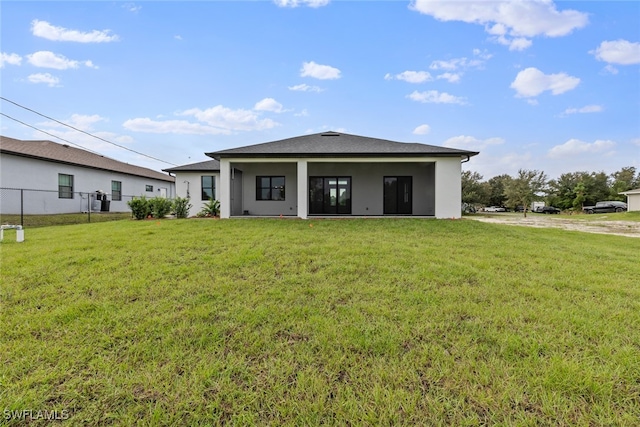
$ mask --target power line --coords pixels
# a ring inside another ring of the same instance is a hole
[[[176,164],[166,161],[160,159],[137,151],[121,145],[112,142],[105,139],[82,130],[36,111],[4,97],[0,96],[1,99],[16,106],[53,121],[57,123],[107,143],[142,156],[164,163],[176,166]],[[26,124],[8,116],[6,114],[0,113],[4,116],[49,135],[56,136],[47,132]],[[60,139],[63,140],[65,139],[55,136]],[[72,143],[74,145],[80,145]],[[86,148],[79,146],[84,149]]]
[[[84,150],[89,151],[97,155],[98,155],[102,156],[103,155],[97,152],[81,146],[81,145],[74,143],[63,138],[28,124],[8,115],[4,113],[0,112],[0,115],[26,126],[53,137],[79,147],[83,149]]]

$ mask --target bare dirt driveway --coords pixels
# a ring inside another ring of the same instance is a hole
[[[558,228],[569,230],[593,233],[617,235],[640,238],[640,222],[628,221],[615,221],[608,219],[608,215],[603,215],[596,219],[582,219],[573,217],[569,218],[563,215],[548,215],[529,213],[526,218],[521,214],[494,214],[486,215],[481,213],[470,216],[465,216],[464,218],[485,222],[542,228]]]

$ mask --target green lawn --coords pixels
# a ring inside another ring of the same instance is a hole
[[[41,227],[61,225],[92,223],[120,220],[132,218],[131,212],[96,212],[91,214],[83,213],[61,214],[39,215],[23,215],[22,219],[24,227]],[[0,224],[4,224],[21,225],[21,216],[13,214],[0,214]]]
[[[127,221],[27,229],[24,243],[17,243],[6,233],[1,249],[0,410],[65,411],[71,425],[372,425],[639,425],[640,413],[640,239],[555,230],[503,226],[468,220],[367,219],[337,220],[250,219]],[[0,424],[21,425],[24,420],[1,418]]]

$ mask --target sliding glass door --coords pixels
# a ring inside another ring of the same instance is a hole
[[[412,214],[412,176],[398,176],[396,177],[384,177],[384,214],[408,215]]]
[[[351,177],[309,177],[309,214],[338,215],[347,215],[351,214]]]

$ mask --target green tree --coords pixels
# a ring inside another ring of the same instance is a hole
[[[520,169],[517,176],[511,180],[509,184],[505,186],[504,194],[510,207],[520,205],[525,206],[524,213],[525,218],[527,209],[534,200],[540,199],[547,186],[547,178],[545,172],[534,170],[526,170]]]
[[[463,171],[461,175],[462,195],[462,203],[475,204],[482,203],[485,198],[485,187],[481,182],[483,178],[479,173],[470,171]]]
[[[486,201],[486,205],[497,206],[504,206],[506,203],[505,188],[511,184],[512,177],[507,174],[502,174],[504,175],[499,175],[492,178],[487,181],[488,188],[486,191],[488,194],[488,198]]]
[[[583,182],[579,182],[576,186],[573,191],[575,196],[572,203],[573,210],[582,210],[582,208],[586,199],[586,188]]]
[[[623,167],[621,170],[611,174],[612,183],[611,185],[610,200],[616,200],[625,201],[626,197],[618,193],[633,189],[634,189],[640,179],[640,174],[636,177],[636,167]]]

